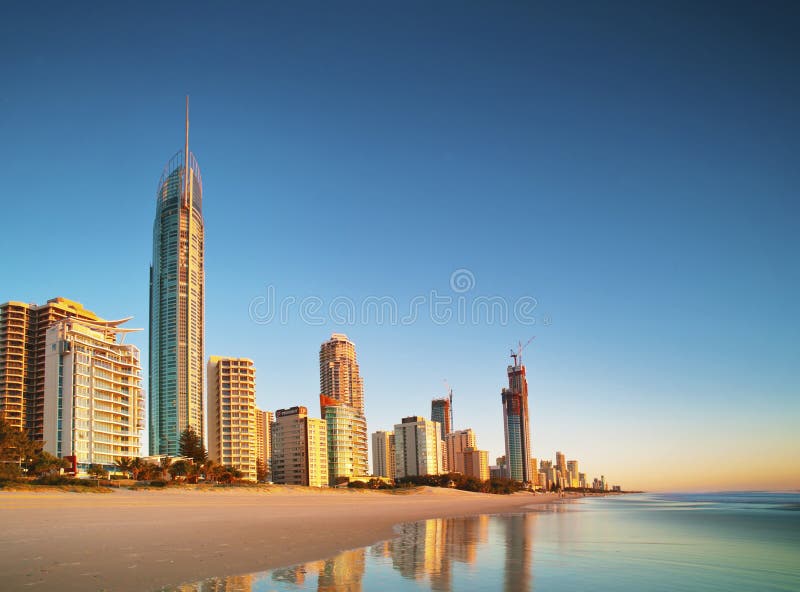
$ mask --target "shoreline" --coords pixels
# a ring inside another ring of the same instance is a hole
[[[426,519],[530,511],[536,506],[580,499],[582,495],[533,494],[521,492],[509,495],[483,494],[436,488],[418,488],[401,494],[359,490],[311,490],[303,487],[275,486],[265,489],[114,490],[109,496],[62,492],[0,491],[0,568],[10,589],[30,588],[61,591],[110,590],[125,592],[162,589],[211,578],[264,571],[328,558],[346,550],[359,548],[395,537],[395,525]]]

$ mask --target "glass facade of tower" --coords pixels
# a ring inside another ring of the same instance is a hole
[[[501,395],[503,407],[506,456],[506,476],[516,481],[527,483],[531,482],[530,453],[530,429],[528,407],[528,395],[527,382],[525,376],[525,366],[508,366],[509,388],[503,389]]]
[[[199,167],[193,154],[189,153],[188,170],[185,169],[185,150],[181,150],[169,162],[159,182],[153,234],[153,256],[150,271],[149,428],[150,454],[178,455],[180,433],[191,426],[198,435],[203,436],[204,298],[204,223],[202,215],[202,182]]]

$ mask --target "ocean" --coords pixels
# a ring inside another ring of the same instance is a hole
[[[643,591],[800,591],[800,493],[739,492],[699,494],[638,494],[583,498],[570,502],[544,505],[526,513],[435,519],[398,525],[396,538],[364,548],[346,551],[328,559],[258,573],[233,575],[172,588],[181,592],[381,591],[582,591],[586,590]]]

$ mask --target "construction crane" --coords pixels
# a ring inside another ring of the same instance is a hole
[[[523,345],[521,341],[518,342],[518,347],[516,353],[512,348],[510,355],[514,360],[514,367],[521,365],[522,359],[522,352],[537,336],[533,336]]]
[[[449,404],[450,410],[450,426],[452,430],[454,430],[453,409],[453,390],[448,383],[447,379],[443,379],[448,395],[450,406]]]

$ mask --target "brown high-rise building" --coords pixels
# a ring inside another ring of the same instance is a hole
[[[347,405],[357,410],[360,415],[364,417],[364,402],[363,381],[360,375],[359,368],[356,357],[355,346],[344,334],[332,334],[331,339],[321,345],[319,356],[320,366],[320,393],[331,399]]]
[[[326,421],[321,419],[307,417],[307,408],[300,406],[290,408],[277,410],[275,414],[275,422],[272,426],[272,474],[274,483],[322,487],[328,485],[328,456],[327,452]]]
[[[87,310],[78,302],[59,297],[50,300],[44,305],[29,304],[11,301],[0,305],[0,412],[12,426],[18,429],[26,428],[30,438],[39,442],[43,441],[44,421],[46,335],[48,329],[61,319],[70,318],[89,321],[105,322],[93,312]]]
[[[257,460],[261,461],[265,466],[268,474],[270,473],[271,451],[271,425],[274,420],[274,416],[272,412],[260,410],[256,407],[256,452]]]
[[[321,417],[326,420],[328,429],[328,476],[332,484],[336,484],[337,479],[364,476],[369,473],[368,461],[367,426],[364,414],[364,399],[363,384],[356,358],[355,345],[343,334],[333,334],[330,339],[321,345],[319,354],[320,370],[320,395]]]

